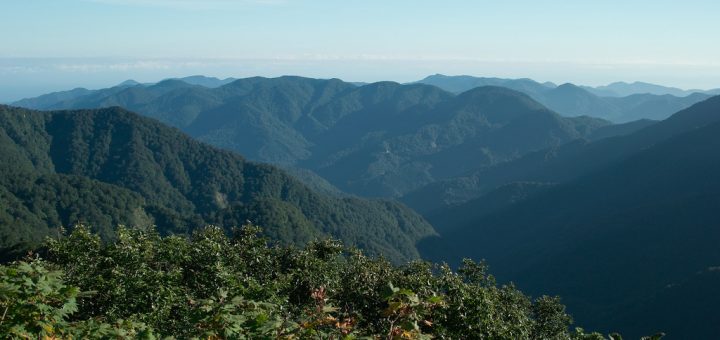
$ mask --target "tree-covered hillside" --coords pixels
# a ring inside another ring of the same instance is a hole
[[[720,219],[717,213],[720,203],[720,98],[715,97],[678,113],[671,118],[629,135],[557,151],[552,159],[546,156],[543,162],[517,162],[515,171],[508,166],[501,169],[508,179],[520,179],[535,184],[531,186],[512,183],[458,206],[438,211],[431,221],[449,217],[455,224],[438,228],[443,238],[427,239],[421,246],[422,253],[432,259],[459,263],[462,258],[487,259],[500,280],[511,280],[524,290],[533,293],[551,293],[563,296],[571,311],[582,323],[596,328],[619,329],[630,336],[637,336],[663,324],[670,338],[714,338],[719,332],[720,314],[710,309],[706,300],[714,301],[717,294],[717,265],[720,261]],[[669,317],[670,306],[682,306],[681,321]]]
[[[302,244],[317,237],[332,236],[375,254],[384,254],[394,260],[406,260],[419,256],[414,246],[418,240],[434,233],[432,227],[418,215],[400,204],[387,201],[374,201],[323,194],[312,191],[284,172],[271,166],[249,162],[232,152],[220,150],[193,140],[177,130],[119,108],[92,110],[44,112],[0,106],[0,165],[3,174],[0,184],[0,239],[3,249],[35,243],[61,226],[69,226],[79,222],[89,222],[102,234],[109,238],[115,225],[156,225],[162,233],[189,233],[196,225],[213,224],[229,227],[243,224],[247,220],[266,225],[266,234],[281,242]]]
[[[718,110],[720,103],[720,96],[716,96],[678,112],[666,120],[645,126],[641,125],[631,129],[640,128],[634,132],[623,131],[622,126],[612,133],[621,135],[610,138],[606,137],[595,141],[577,140],[560,146],[529,153],[514,160],[483,168],[463,175],[433,183],[404,196],[401,200],[425,215],[481,196],[505,184],[518,182],[562,183],[596,171],[612,163],[622,160],[635,153],[674,136],[720,121]]]
[[[49,105],[47,98],[17,102],[28,107],[47,109],[90,108],[118,105],[157,119],[179,128],[198,139],[219,147],[235,151],[253,160],[300,167],[316,172],[340,189],[350,193],[371,196],[396,197],[429,183],[516,158],[529,152],[561,144],[577,138],[589,137],[597,129],[609,125],[608,121],[586,118],[565,118],[545,108],[525,95],[505,88],[491,87],[479,88],[457,96],[433,86],[420,84],[404,85],[391,82],[383,82],[358,86],[335,79],[325,80],[296,77],[264,78],[256,77],[238,80],[216,88],[210,88],[189,84],[180,80],[168,80],[152,85],[119,86],[75,97],[55,95],[63,99]]]

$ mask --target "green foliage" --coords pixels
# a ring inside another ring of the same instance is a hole
[[[40,259],[27,262],[21,262],[8,266],[0,266],[0,310],[2,314],[0,321],[0,334],[5,334],[18,338],[38,336],[42,337],[65,333],[67,325],[66,318],[71,314],[77,311],[76,299],[79,292],[76,287],[65,285],[61,278],[62,272],[54,270],[49,270]]]
[[[554,337],[558,340],[557,334],[561,334],[562,330],[566,330],[572,322],[572,318],[565,312],[565,306],[561,304],[559,297],[552,297],[544,296],[535,300],[531,309],[534,319],[538,322],[538,326],[533,329],[532,339],[551,339]],[[613,340],[622,340],[620,339],[610,338]]]
[[[409,338],[420,339],[428,339],[432,337],[423,333],[420,326],[421,324],[427,328],[432,327],[433,323],[425,318],[430,318],[431,312],[433,308],[442,306],[443,298],[439,296],[431,296],[424,300],[421,300],[416,293],[408,289],[402,289],[395,287],[390,283],[387,288],[386,294],[387,307],[384,312],[389,324],[388,339],[405,339]]]
[[[0,331],[18,338],[39,336],[73,338],[134,338],[153,339],[163,337],[218,339],[482,339],[594,339],[580,330],[569,332],[570,319],[557,298],[541,297],[534,302],[511,286],[497,286],[484,265],[468,261],[458,274],[446,267],[417,261],[397,268],[385,260],[366,257],[356,250],[347,250],[336,240],[315,241],[304,248],[270,246],[259,234],[259,228],[248,224],[229,237],[218,227],[201,228],[188,238],[174,236],[162,237],[152,229],[120,229],[114,242],[105,244],[85,226],[78,226],[67,236],[48,240],[48,261],[35,260],[18,262],[0,267],[0,303],[5,312],[0,324]]]
[[[665,333],[659,332],[661,333],[657,333],[651,336],[644,336],[640,339],[643,340],[658,340],[662,339],[665,335]]]
[[[299,328],[298,324],[284,319],[281,312],[281,307],[276,304],[264,302],[258,302],[247,300],[240,296],[229,299],[227,291],[220,290],[217,297],[191,302],[198,305],[191,310],[190,324],[194,327],[193,333],[198,337],[214,339],[252,339],[291,338],[291,334],[296,333]]]
[[[83,223],[93,226],[93,231],[106,240],[116,237],[114,227],[120,224],[147,227],[156,226],[160,234],[190,234],[195,226],[210,224],[225,226],[227,231],[250,220],[265,226],[265,234],[285,244],[302,245],[318,237],[331,236],[375,254],[384,254],[396,262],[418,258],[415,242],[433,233],[432,227],[417,214],[398,203],[345,197],[315,192],[280,170],[271,166],[247,162],[241,156],[194,141],[176,130],[118,108],[48,113],[0,106],[0,216],[0,257],[11,258],[23,249],[39,243],[44,236],[57,234],[59,227]]]

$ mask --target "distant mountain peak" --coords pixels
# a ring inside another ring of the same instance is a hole
[[[191,75],[193,76],[189,76],[180,78],[177,79],[184,80],[202,79],[213,80],[220,80],[220,79],[216,77],[212,77],[201,75]]]
[[[238,79],[229,77],[224,79],[220,79],[215,77],[210,77],[202,75],[194,75],[180,78],[172,78],[174,79],[182,81],[188,84],[201,86],[210,88],[214,88],[222,86],[237,80]]]
[[[401,86],[401,84],[397,82],[391,81],[378,81],[380,82],[376,82],[368,84],[368,86],[381,87],[397,87]]]
[[[441,78],[447,78],[448,76],[443,74],[437,73],[436,74],[427,76],[423,79]]]
[[[518,96],[527,97],[527,95],[519,91],[504,87],[491,85],[483,86],[473,88],[461,93],[461,96],[465,96],[484,95],[492,93],[493,94],[497,94]]]
[[[115,86],[117,86],[121,87],[126,86],[133,86],[140,85],[142,84],[132,79],[127,79],[129,80],[126,80]]]
[[[193,85],[178,79],[165,79],[153,85],[153,86],[158,87],[186,87],[189,85]]]
[[[564,83],[556,87],[559,88],[575,89],[579,89],[581,88],[576,85],[568,82],[569,83]]]

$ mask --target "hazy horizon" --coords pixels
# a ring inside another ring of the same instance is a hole
[[[337,78],[347,82],[366,82],[391,81],[406,83],[420,80],[428,76],[439,74],[450,76],[494,77],[512,79],[528,78],[540,83],[551,82],[559,85],[565,83],[595,87],[607,85],[616,82],[623,82],[627,83],[642,82],[688,90],[709,90],[717,88],[712,86],[702,87],[686,87],[639,79],[609,79],[605,82],[590,83],[554,78],[535,78],[525,75],[512,73],[508,75],[492,74],[450,73],[434,72],[411,74],[393,79],[377,77],[362,77],[346,78],[335,75],[331,72],[312,74],[303,74],[293,73],[291,68],[278,67],[271,71],[253,73],[245,71],[231,72],[224,72],[219,68],[228,69],[227,62],[218,62],[217,65],[209,64],[197,68],[197,62],[184,63],[176,61],[178,68],[157,66],[157,61],[138,61],[127,63],[101,64],[95,58],[95,64],[74,65],[65,63],[60,63],[43,67],[37,66],[34,71],[10,84],[0,83],[0,103],[8,103],[49,93],[70,90],[75,88],[100,89],[115,86],[125,81],[131,80],[143,83],[155,83],[165,79],[198,76],[214,77],[219,79],[232,78],[245,78],[258,76],[271,78],[285,76],[295,76],[324,79]],[[69,72],[78,72],[72,77],[65,76]],[[102,68],[108,68],[111,72],[98,72]],[[138,68],[145,71],[131,71]],[[258,69],[255,65],[249,69]],[[188,71],[175,72],[179,69]],[[262,61],[247,61],[257,63]],[[359,65],[367,67],[372,65]]]
[[[720,4],[706,0],[679,2],[642,0],[629,3],[615,0],[598,3],[571,3],[555,0],[542,3],[518,0],[499,3],[484,1],[457,1],[442,3],[407,1],[384,2],[373,0],[354,2],[275,0],[105,0],[31,1],[9,0],[0,4],[0,30],[13,33],[0,35],[0,102],[8,102],[45,93],[78,87],[103,88],[131,79],[143,82],[199,74],[218,78],[292,75],[366,82],[385,80],[408,82],[433,74],[462,75],[509,78],[530,78],[538,81],[596,86],[619,81],[630,82],[639,81],[687,89],[720,88],[720,47],[712,42],[720,24],[714,17]]]

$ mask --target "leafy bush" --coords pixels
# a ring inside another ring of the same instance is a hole
[[[47,241],[48,260],[33,258],[0,267],[0,307],[4,310],[0,325],[0,331],[12,338],[154,338],[162,336],[211,339],[534,339],[603,339],[598,333],[586,334],[582,330],[568,331],[571,320],[558,298],[542,297],[533,301],[512,286],[498,286],[484,265],[467,261],[457,273],[446,267],[418,261],[395,267],[386,259],[365,257],[360,251],[345,248],[336,240],[315,241],[303,249],[269,245],[266,239],[259,237],[259,228],[248,224],[229,237],[218,227],[201,228],[188,238],[175,236],[161,237],[155,230],[120,228],[113,243],[105,244],[85,226],[77,226],[70,235]]]

